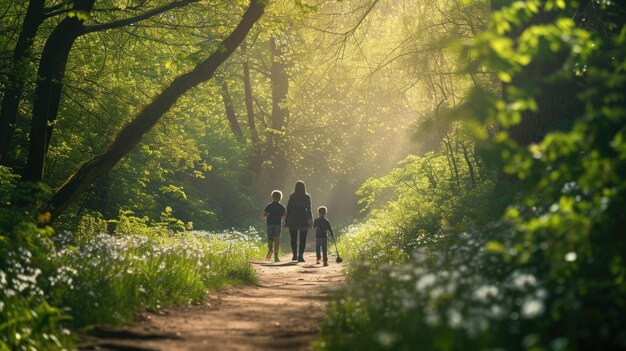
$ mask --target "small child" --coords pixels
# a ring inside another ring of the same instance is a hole
[[[278,190],[274,190],[271,195],[272,201],[266,205],[263,213],[262,218],[267,218],[267,237],[269,250],[265,258],[269,260],[274,252],[274,262],[280,262],[279,257],[279,245],[283,219],[286,215],[286,208],[279,202],[282,198],[282,192]]]
[[[327,247],[327,240],[328,242],[327,232],[330,232],[331,237],[335,237],[329,222],[325,217],[328,209],[324,206],[320,206],[318,210],[319,217],[315,220],[313,225],[316,230],[316,252],[317,260],[316,264],[319,264],[322,257],[320,253],[320,247],[323,254],[323,266],[328,266]]]

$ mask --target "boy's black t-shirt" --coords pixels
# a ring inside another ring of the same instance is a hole
[[[331,231],[329,232],[334,235],[331,226],[329,222],[326,218],[322,218],[320,217],[315,220],[313,225],[316,230],[316,238],[326,238],[327,236],[327,231]]]
[[[267,225],[281,225],[281,219],[283,215],[286,211],[286,209],[283,205],[278,202],[271,202],[266,205],[264,212],[268,213],[267,218]]]

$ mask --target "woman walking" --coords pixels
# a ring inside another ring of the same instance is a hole
[[[304,182],[300,180],[296,182],[294,191],[289,197],[287,208],[287,216],[285,222],[285,227],[288,225],[291,239],[291,245],[293,256],[292,261],[305,262],[303,257],[305,249],[307,233],[312,224],[311,197],[306,191]],[[298,247],[298,231],[300,240]]]

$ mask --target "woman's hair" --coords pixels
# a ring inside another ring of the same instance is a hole
[[[294,194],[299,195],[306,195],[305,184],[302,180],[298,180],[295,185],[295,187]]]

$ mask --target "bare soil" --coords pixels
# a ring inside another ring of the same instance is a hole
[[[335,257],[331,255],[328,268],[315,264],[315,253],[306,253],[305,262],[296,264],[289,261],[291,255],[282,257],[279,263],[264,261],[252,262],[258,277],[258,284],[224,289],[210,293],[207,303],[201,305],[183,306],[166,309],[157,313],[143,312],[133,326],[111,329],[99,328],[82,337],[79,350],[123,350],[134,351],[157,350],[218,350],[222,351],[275,350],[311,350],[313,341],[317,334],[319,324],[324,315],[328,295],[342,284],[344,263],[340,264],[335,263]]]

